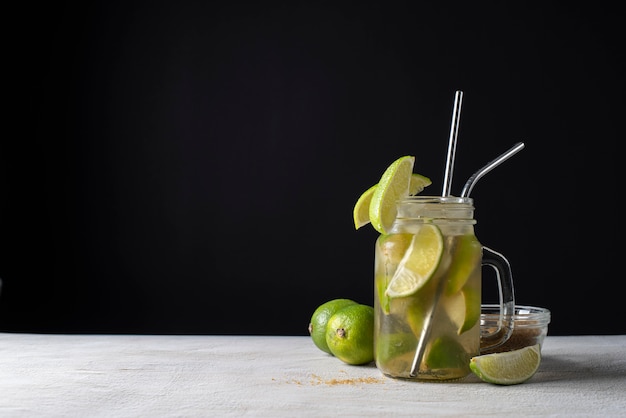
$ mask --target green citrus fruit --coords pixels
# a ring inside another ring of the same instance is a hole
[[[452,259],[452,263],[449,268],[448,275],[448,281],[445,292],[449,295],[459,292],[475,269],[481,267],[480,260],[482,253],[482,246],[474,235],[465,235],[457,237],[456,246]]]
[[[381,234],[386,234],[395,220],[397,213],[397,209],[396,205],[398,200],[409,195],[409,187],[415,159],[415,156],[403,156],[396,160],[386,169],[372,195],[369,207],[369,218],[374,228]]]
[[[389,280],[389,276],[384,275],[380,275],[375,277],[375,282],[376,292],[378,299],[378,301],[380,308],[385,315],[389,314],[390,310],[390,298],[386,295],[386,291],[388,284]]]
[[[353,304],[336,311],[328,321],[326,328],[326,342],[332,354],[345,363],[355,365],[370,363],[374,360],[374,344],[373,340],[374,324],[374,311],[373,307],[362,304]]]
[[[387,364],[392,361],[399,361],[399,358],[407,353],[411,353],[410,357],[407,361],[407,364],[412,358],[418,344],[416,336],[409,332],[386,335],[386,336],[376,339],[376,360],[382,364]]]
[[[377,295],[382,311],[387,315],[390,311],[390,299],[386,292],[388,285],[402,258],[411,244],[413,236],[412,234],[404,233],[403,234],[381,235],[376,242],[376,251],[378,254],[376,258],[379,265],[375,266],[377,275],[375,279]]]
[[[353,304],[357,304],[353,300],[339,298],[341,299],[334,299],[326,302],[321,305],[313,312],[308,329],[314,343],[318,348],[327,353],[332,354],[326,342],[326,325],[331,316],[340,309]]]
[[[429,314],[428,309],[432,303],[427,302],[420,298],[416,299],[410,298],[405,309],[406,313],[406,321],[411,329],[415,336],[420,336],[422,332],[422,329],[426,320],[426,316]]]
[[[433,341],[425,358],[426,366],[431,369],[466,369],[469,374],[469,356],[459,342],[450,337],[444,336],[445,337],[440,337]]]
[[[512,351],[481,355],[473,357],[470,362],[470,369],[481,379],[486,382],[501,385],[510,385],[522,383],[528,380],[535,374],[539,367],[541,360],[540,345],[537,344]]]
[[[409,188],[409,195],[415,195],[421,193],[424,189],[426,187],[432,184],[431,180],[427,177],[417,173],[413,173],[411,176]]]
[[[395,269],[410,246],[413,238],[413,234],[407,233],[397,233],[399,234],[383,235],[379,236],[377,243],[378,249],[381,255],[380,259],[388,265],[390,269]]]
[[[369,208],[372,200],[372,197],[378,185],[378,183],[365,191],[358,199],[353,209],[353,218],[356,230],[370,222]],[[421,192],[426,187],[432,183],[430,179],[420,174],[413,173],[411,176],[409,186],[409,195],[415,195]]]
[[[356,230],[369,223],[370,223],[369,212],[369,208],[372,196],[377,187],[377,184],[364,191],[358,199],[353,209],[353,219]]]
[[[411,243],[399,265],[386,291],[387,295],[391,297],[402,297],[412,295],[427,283],[437,269],[443,253],[444,244],[441,232],[437,226],[433,224],[424,224],[413,238]]]
[[[473,328],[479,320],[481,312],[481,297],[480,290],[466,285],[462,290],[463,297],[465,302],[465,318],[462,325],[458,331],[459,335]]]
[[[458,334],[460,335],[469,330],[472,329],[479,320],[481,311],[481,298],[480,289],[469,286],[466,285],[462,290],[453,295],[448,297],[447,308],[451,320],[457,327]]]

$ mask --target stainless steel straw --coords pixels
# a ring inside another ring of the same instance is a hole
[[[463,95],[463,91],[456,91],[455,96],[453,112],[450,129],[449,139],[443,186],[442,196],[450,196],[456,148],[460,118]]]
[[[465,184],[461,193],[461,197],[469,197],[470,194],[476,182],[481,178],[487,173],[515,154],[520,151],[524,148],[524,143],[519,142],[511,148],[478,170],[469,178]]]
[[[460,90],[455,93],[454,105],[450,130],[447,156],[442,194],[443,197],[450,196],[450,192],[452,181],[453,170],[460,117],[463,94]],[[437,304],[441,294],[443,281],[440,282],[436,290],[435,298],[432,303],[428,314],[425,318],[413,362],[411,368],[410,376],[414,377],[418,374],[420,365],[422,361],[431,328],[431,324]]]

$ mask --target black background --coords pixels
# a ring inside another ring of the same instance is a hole
[[[623,318],[622,272],[617,259],[623,220],[617,201],[624,186],[617,182],[624,128],[624,45],[618,41],[624,16],[601,3],[559,6],[551,2],[529,7],[517,2],[474,3],[364,2],[158,2],[136,1],[28,4],[9,9],[4,17],[13,23],[5,32],[5,121],[0,153],[0,279],[0,331],[305,335],[311,313],[321,303],[338,296],[373,304],[373,244],[377,234],[370,226],[354,231],[351,210],[360,193],[373,184],[392,161],[403,155],[416,155],[415,172],[429,176],[434,183],[424,193],[441,194],[454,91],[463,90],[464,96],[452,190],[456,195],[473,172],[521,140],[527,147],[481,180],[474,189],[478,238],[508,256],[513,269],[518,303],[546,307],[552,310],[551,335],[626,333]]]

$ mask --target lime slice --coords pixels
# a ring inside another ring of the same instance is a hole
[[[537,344],[532,346],[528,346],[521,349],[505,352],[477,356],[472,358],[470,362],[470,370],[485,382],[501,385],[510,385],[522,383],[531,378],[537,371],[541,362],[540,345]]]
[[[369,209],[372,196],[378,185],[376,184],[365,191],[358,199],[354,207],[353,212],[353,216],[355,228],[358,229],[367,224],[370,223],[369,213]]]
[[[409,352],[414,353],[416,347],[418,343],[417,338],[410,332],[408,333],[402,333],[388,334],[377,338],[375,342],[376,346],[375,351],[377,362],[384,364],[386,364],[395,359]]]
[[[356,230],[367,224],[370,223],[370,219],[369,210],[372,197],[378,185],[378,183],[365,191],[358,199],[353,210],[353,218]],[[409,195],[415,195],[423,191],[425,187],[429,186],[432,182],[429,178],[422,175],[413,173],[410,178]]]
[[[433,224],[424,224],[413,238],[409,247],[392,278],[386,291],[387,295],[391,297],[402,297],[411,295],[418,291],[432,277],[440,262],[443,251],[443,238],[441,232],[437,226]]]
[[[446,294],[450,295],[459,292],[465,284],[470,276],[476,269],[480,269],[481,265],[480,261],[482,253],[482,246],[474,235],[462,235],[455,239],[456,243],[452,263],[449,268],[448,277],[448,282],[446,288]]]
[[[409,233],[396,233],[398,234],[380,235],[377,241],[377,247],[379,262],[383,264],[385,274],[392,274],[395,270],[410,246],[413,239],[413,234]]]
[[[457,340],[447,336],[442,336],[433,341],[429,350],[425,358],[425,365],[431,369],[465,369],[467,372],[469,356],[461,344]]]
[[[390,312],[390,298],[385,293],[389,283],[404,255],[407,251],[413,239],[413,234],[405,233],[400,234],[380,235],[376,242],[376,248],[375,279],[378,298],[381,308],[386,315]]]
[[[418,194],[423,191],[425,187],[431,185],[431,180],[427,177],[419,174],[413,173],[411,176],[409,188],[409,195],[414,195]]]
[[[420,336],[428,313],[429,304],[424,302],[423,300],[415,300],[415,298],[408,299],[413,303],[409,303],[406,309],[406,321],[415,336]]]
[[[377,276],[375,278],[376,289],[380,308],[385,315],[390,314],[390,299],[385,292],[387,288],[389,279],[388,280],[388,276],[383,275]]]
[[[409,195],[409,186],[415,160],[415,156],[403,156],[396,160],[386,169],[372,195],[369,210],[369,218],[373,226],[379,233],[386,234],[389,230],[395,220],[397,213],[396,203],[401,198]]]
[[[458,334],[460,335],[473,328],[480,318],[481,310],[481,295],[479,289],[469,286],[465,286],[462,290],[446,299],[446,310],[452,322],[456,325]]]

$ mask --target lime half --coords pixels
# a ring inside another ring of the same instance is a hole
[[[540,344],[532,345],[520,349],[511,351],[477,356],[472,358],[470,362],[470,367],[471,371],[484,381],[489,383],[501,385],[510,385],[522,383],[529,379],[535,374],[539,367],[541,361]]]
[[[397,212],[396,204],[399,199],[409,194],[409,186],[415,160],[415,156],[403,156],[394,161],[384,172],[376,188],[374,189],[369,207],[369,218],[373,226],[379,233],[384,234],[388,232],[396,218]]]
[[[433,275],[439,265],[443,252],[444,243],[441,232],[437,226],[433,224],[424,224],[417,233],[413,237],[409,247],[402,259],[388,286],[386,293],[389,297],[400,297],[412,295],[428,282]]]

